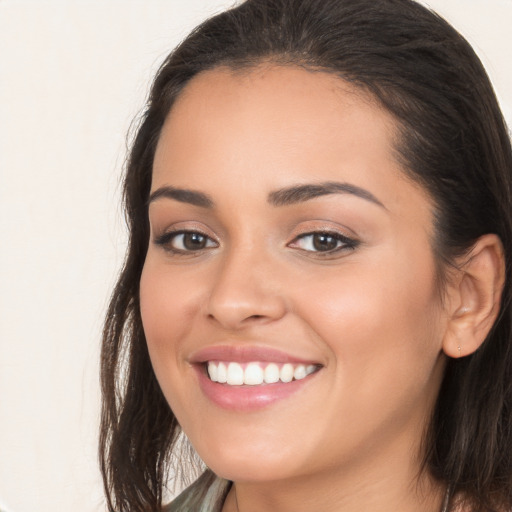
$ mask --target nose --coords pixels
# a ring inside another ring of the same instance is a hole
[[[257,256],[242,252],[232,255],[219,263],[207,303],[207,316],[227,330],[239,330],[251,325],[267,323],[278,320],[286,314],[286,303],[281,290],[279,275],[279,269],[269,259],[265,260]]]

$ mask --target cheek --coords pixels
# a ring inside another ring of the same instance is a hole
[[[193,324],[193,317],[194,313],[190,304],[195,300],[189,296],[192,288],[182,279],[175,279],[171,268],[156,264],[149,253],[143,269],[140,284],[140,302],[141,316],[145,335],[152,363],[158,378],[164,375],[164,366],[172,365],[176,366],[180,364],[180,344]]]
[[[394,387],[399,390],[404,386],[427,387],[440,352],[443,332],[438,295],[436,288],[433,262],[426,258],[420,259],[399,258],[396,253],[388,261],[383,257],[377,262],[359,267],[355,265],[342,271],[311,280],[306,297],[299,305],[300,313],[331,352],[331,360],[341,389],[357,387],[374,391],[376,383],[386,387],[390,393]],[[416,262],[408,265],[407,260]]]
[[[140,281],[140,305],[142,322],[152,366],[162,391],[175,415],[181,420],[188,417],[188,404],[196,402],[196,398],[193,394],[193,387],[182,377],[188,369],[185,361],[183,344],[193,327],[196,319],[199,287],[191,285],[190,278],[185,272],[176,273],[171,265],[167,267],[158,262],[148,253]]]

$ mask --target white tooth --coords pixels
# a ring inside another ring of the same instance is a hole
[[[221,363],[218,364],[217,371],[217,382],[222,383],[226,383],[227,381],[227,369],[225,364],[221,362]]]
[[[213,382],[217,382],[218,380],[217,374],[218,372],[217,366],[216,364],[212,362],[208,362],[208,373],[210,377],[210,378]]]
[[[303,365],[298,365],[295,369],[293,374],[295,379],[298,380],[300,380],[306,377],[306,367]]]
[[[314,365],[308,365],[306,368],[306,375],[310,375],[311,373],[315,372],[316,368],[316,366]]]
[[[227,369],[227,384],[232,385],[243,385],[244,381],[244,371],[240,364],[234,362],[230,362]]]
[[[287,383],[292,381],[293,379],[294,369],[292,364],[288,363],[284,364],[280,371],[280,380],[283,382]]]
[[[279,367],[275,363],[271,363],[266,366],[266,367],[264,371],[264,379],[265,383],[270,384],[275,383],[279,381],[280,375]]]
[[[260,367],[258,363],[249,363],[245,369],[244,376],[244,384],[249,385],[259,385],[263,383],[263,371],[261,367]]]

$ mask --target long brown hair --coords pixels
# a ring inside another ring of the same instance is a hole
[[[124,202],[130,237],[126,260],[108,308],[104,330],[101,371],[103,400],[100,447],[100,460],[110,511],[146,512],[160,510],[167,471],[181,430],[161,392],[150,363],[140,316],[139,283],[149,239],[147,207],[155,148],[165,119],[178,95],[192,78],[200,72],[222,65],[237,69],[257,65],[262,59],[330,72],[371,93],[396,119],[402,135],[395,150],[408,175],[428,190],[436,205],[434,249],[440,268],[445,268],[485,233],[498,233],[505,249],[507,277],[498,320],[482,347],[473,355],[457,360],[450,360],[426,438],[425,466],[433,475],[465,494],[474,510],[493,511],[512,504],[512,330],[510,267],[512,251],[512,154],[509,136],[489,79],[470,45],[445,21],[413,0],[249,0],[208,20],[191,33],[178,48],[169,55],[156,75],[144,115],[132,144],[124,180]]]

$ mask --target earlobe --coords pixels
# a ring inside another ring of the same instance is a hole
[[[460,261],[456,277],[450,285],[449,317],[447,327],[443,341],[443,349],[446,355],[453,358],[463,357],[471,354],[477,350],[485,340],[495,321],[499,312],[501,299],[505,278],[505,264],[502,243],[498,236],[493,234],[488,234],[479,238],[468,254]]]

